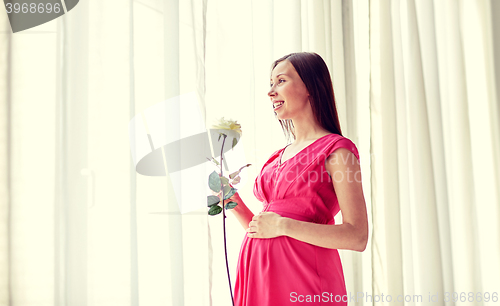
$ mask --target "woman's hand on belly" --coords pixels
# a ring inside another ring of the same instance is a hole
[[[247,236],[251,238],[272,238],[282,236],[282,232],[281,221],[285,218],[274,212],[262,212],[259,214],[253,216],[252,220],[249,224],[249,228],[247,230]]]

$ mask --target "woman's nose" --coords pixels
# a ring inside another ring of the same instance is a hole
[[[273,87],[272,86],[269,92],[268,91],[268,96],[270,96],[270,97],[275,95],[275,92]]]

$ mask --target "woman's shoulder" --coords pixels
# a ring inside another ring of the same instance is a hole
[[[329,139],[326,145],[324,146],[323,147],[326,152],[324,152],[328,155],[332,154],[334,151],[340,148],[345,148],[352,152],[359,160],[359,153],[356,144],[348,137],[341,135],[337,134],[333,134]]]

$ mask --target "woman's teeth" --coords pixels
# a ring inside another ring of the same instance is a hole
[[[285,103],[283,102],[278,102],[274,103],[274,109],[278,108],[279,107],[283,104]]]

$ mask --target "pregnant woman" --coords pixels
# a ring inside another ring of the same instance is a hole
[[[237,193],[225,202],[235,201],[239,204],[231,210],[247,232],[240,249],[235,286],[235,306],[269,306],[292,305],[303,302],[308,305],[347,305],[347,295],[341,261],[337,249],[345,249],[361,252],[365,250],[368,238],[368,224],[366,206],[362,188],[358,151],[353,142],[342,136],[336,108],[332,83],[328,69],[322,58],[318,54],[302,52],[289,54],[275,61],[272,66],[269,96],[277,118],[287,136],[293,135],[294,142],[270,155],[256,179],[253,191],[256,198],[263,203],[263,210],[256,216],[250,211]],[[342,217],[342,224],[335,224],[334,216],[340,212]]]

